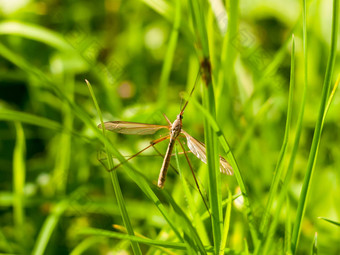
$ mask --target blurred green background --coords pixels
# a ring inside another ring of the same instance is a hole
[[[77,230],[92,227],[114,231],[111,224],[124,225],[117,205],[109,174],[97,159],[104,156],[103,147],[93,129],[70,103],[79,107],[86,116],[91,118],[94,126],[100,123],[99,118],[84,79],[91,82],[105,121],[120,120],[167,125],[161,113],[174,120],[184,102],[181,92],[190,90],[194,84],[199,69],[200,55],[200,43],[194,29],[188,1],[62,1],[2,0],[0,4],[0,174],[0,253],[28,254],[33,250],[37,254],[80,254],[130,254],[130,241],[102,236],[79,234]],[[291,152],[304,85],[302,1],[237,1],[238,13],[230,13],[230,2],[203,1],[210,51],[217,113],[216,119],[229,143],[244,178],[256,225],[259,226],[264,212],[284,136],[290,80],[291,36],[295,35],[295,82],[291,133],[289,137],[287,156]],[[323,217],[340,222],[340,146],[339,125],[340,95],[336,92],[325,122],[297,252],[301,254],[311,254],[314,235],[318,232],[317,245],[319,254],[340,254],[340,227],[317,218]],[[291,202],[282,208],[269,254],[283,254],[287,229],[287,217],[294,223],[299,196],[304,178],[318,112],[331,40],[332,1],[307,1],[308,71],[308,87],[301,139],[287,196]],[[152,239],[167,240],[172,236],[162,215],[121,166],[116,171],[134,231]],[[226,247],[231,248],[231,253],[254,252],[242,201],[235,200],[231,210],[230,229]],[[151,149],[130,162],[139,168],[162,202],[166,201],[155,187],[162,159]],[[108,134],[112,144],[124,155],[132,155],[160,136],[137,136]],[[183,128],[197,139],[204,141],[204,115],[189,101],[183,120]],[[170,169],[165,189],[186,212],[188,207],[179,176]],[[205,195],[207,187],[207,166],[193,156],[189,155]],[[194,199],[203,214],[205,209],[183,156],[179,156],[181,168],[187,175]],[[239,194],[238,184],[233,176],[222,176],[222,199],[227,198],[229,188],[234,196]],[[141,243],[142,253],[156,254],[166,252]],[[204,86],[199,82],[192,98],[200,101]],[[181,4],[179,28],[174,27],[175,7]],[[332,88],[340,71],[340,65],[337,59],[331,82]],[[232,33],[227,31],[232,14],[237,30]],[[167,144],[164,142],[156,147],[164,154]],[[208,239],[212,240],[210,225],[206,223]],[[284,166],[288,164],[289,157],[284,159]]]

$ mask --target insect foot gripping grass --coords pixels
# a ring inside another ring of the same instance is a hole
[[[206,155],[206,149],[204,144],[193,137],[183,130],[182,127],[183,114],[188,102],[187,100],[185,104],[175,120],[172,124],[166,115],[164,116],[168,123],[168,126],[132,122],[120,121],[112,121],[104,122],[105,129],[111,131],[118,133],[125,134],[148,135],[153,134],[162,129],[166,129],[169,130],[169,134],[158,139],[151,141],[149,146],[146,147],[126,160],[127,161],[133,158],[154,145],[168,139],[170,140],[167,149],[160,172],[158,180],[158,187],[163,188],[165,183],[167,172],[169,167],[173,149],[176,142],[177,141],[181,146],[191,169],[193,174],[192,168],[183,145],[179,138],[180,137],[185,137],[187,141],[187,145],[192,153],[198,158],[205,163],[207,162]],[[228,175],[232,175],[233,171],[231,165],[220,155],[219,162],[219,167],[221,172]],[[189,96],[191,96],[194,90],[195,86],[194,86]],[[111,170],[115,169],[121,165],[120,163]],[[101,123],[97,127],[102,128]]]

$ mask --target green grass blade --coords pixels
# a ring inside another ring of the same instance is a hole
[[[294,36],[292,39],[291,68],[290,77],[290,84],[289,95],[286,124],[284,137],[279,156],[274,173],[272,183],[270,188],[268,201],[260,226],[260,230],[262,238],[259,246],[258,247],[258,251],[260,251],[264,240],[269,229],[268,228],[269,220],[273,203],[276,196],[277,196],[277,192],[281,178],[283,170],[283,165],[284,159],[286,155],[291,123],[292,115],[293,103],[293,99],[295,83],[295,47]]]
[[[173,20],[173,12],[174,12],[171,5],[166,1],[162,0],[155,1],[153,0],[140,0],[143,2],[152,9],[156,12],[158,13],[165,18],[171,21]]]
[[[209,193],[209,197],[211,212],[213,237],[214,241],[214,248],[216,255],[219,251],[222,235],[223,220],[222,213],[222,205],[221,182],[218,165],[219,156],[216,135],[210,126],[207,118],[204,119],[204,131],[207,155]],[[210,57],[209,47],[209,43],[206,26],[205,16],[203,9],[204,4],[200,1],[189,0],[189,2],[193,23],[198,36],[199,43],[201,47],[199,54],[201,58],[200,62],[201,66],[202,79],[206,88],[203,93],[203,103],[205,108],[212,116],[216,116],[215,103],[215,98],[212,77]]]
[[[54,206],[54,207],[51,213],[47,218],[44,223],[40,231],[33,249],[32,254],[35,255],[45,254],[45,250],[52,234],[59,220],[61,215],[63,214],[69,203],[69,201],[67,200],[63,200]]]
[[[214,132],[217,136],[221,145],[227,156],[228,162],[232,165],[236,179],[240,188],[244,200],[244,204],[246,209],[246,214],[248,218],[249,228],[252,234],[255,238],[254,241],[258,240],[257,237],[258,235],[253,214],[253,210],[251,206],[246,188],[242,175],[239,169],[234,156],[223,133],[223,132],[219,126],[216,121],[208,111],[195,99],[191,97],[191,101],[195,106],[208,120],[208,125],[212,128]],[[184,97],[188,98],[187,96]]]
[[[134,235],[134,233],[132,225],[128,214],[123,196],[116,171],[110,171],[110,174],[112,183],[118,204],[123,221],[129,235]],[[103,134],[105,137],[105,127],[102,115],[97,101],[91,85],[87,80],[85,80],[88,87],[100,120],[102,128]],[[106,152],[108,159],[108,164],[110,170],[114,167],[112,155],[111,154],[107,147],[105,147]],[[139,246],[137,242],[131,241],[131,246],[134,253],[135,254],[142,254]]]
[[[291,226],[292,226],[291,222],[291,218],[289,213],[288,213],[286,217],[285,226],[285,243],[284,247],[285,253],[286,254],[288,255],[291,254]],[[288,197],[287,195],[286,204],[286,208],[287,212],[291,212],[290,211],[290,202]]]
[[[227,30],[225,35],[223,41],[220,58],[220,62],[221,66],[218,71],[218,76],[216,90],[217,116],[220,116],[220,114],[226,114],[230,115],[230,113],[227,113],[223,110],[224,108],[231,109],[231,105],[229,102],[227,106],[221,104],[221,103],[230,100],[225,100],[230,91],[233,91],[232,85],[236,83],[235,80],[235,74],[234,70],[236,57],[236,49],[232,42],[236,38],[238,34],[238,26],[239,4],[239,0],[232,0],[230,1],[226,1],[226,5],[229,6],[228,17],[215,17],[218,19],[225,19],[226,22],[228,22],[227,26]],[[234,71],[228,71],[232,69]],[[222,105],[224,107],[221,109]]]
[[[335,85],[334,85],[330,95],[328,99],[327,106],[326,104],[325,110],[325,114],[323,115],[322,124],[323,125],[327,114],[331,104],[333,100],[333,98],[340,82],[340,75],[338,75]]]
[[[210,217],[209,212],[206,212],[201,215],[201,219],[204,220]],[[226,199],[222,201],[222,208],[224,208],[228,205],[229,199],[230,198],[226,198]],[[233,196],[232,197],[232,201],[233,201],[240,197],[241,195],[242,194],[237,194]]]
[[[232,196],[230,190],[228,190],[228,199],[227,206],[225,214],[224,226],[223,228],[221,244],[220,251],[220,255],[224,254],[224,252],[226,245],[228,234],[229,230],[231,213],[232,203]]]
[[[170,248],[180,250],[186,250],[186,245],[183,243],[176,243],[167,241],[155,240],[154,240],[147,238],[138,237],[134,235],[123,234],[121,233],[105,230],[93,228],[84,228],[79,231],[78,234],[85,235],[104,236],[102,237],[112,238],[123,239],[145,244],[155,246],[159,246],[165,248]]]
[[[184,194],[190,210],[191,214],[193,217],[193,223],[196,228],[201,240],[202,240],[202,243],[206,245],[210,245],[210,241],[207,234],[204,224],[200,216],[199,211],[196,205],[195,204],[187,182],[180,165],[179,160],[177,147],[175,147],[175,156],[177,168],[179,172],[182,185],[184,190]]]
[[[200,47],[201,47],[202,52],[198,52],[202,55],[200,56],[208,57],[209,55],[209,45],[208,41],[206,25],[205,20],[205,15],[202,9],[206,3],[203,3],[203,2],[199,0],[197,1],[189,0],[190,11],[191,11],[192,22],[197,33]]]
[[[177,204],[174,200],[170,195],[169,193],[164,190],[163,189],[163,194],[171,205],[174,210],[175,211],[181,226],[184,233],[184,239],[189,245],[188,249],[193,250],[197,253],[206,254],[206,252],[201,239],[200,238],[196,230],[193,226],[191,221],[184,212]]]
[[[216,135],[213,131],[209,125],[207,117],[204,122],[205,132],[204,130],[207,153],[207,159],[209,175],[209,196],[211,209],[213,230],[214,236],[214,241],[215,253],[218,253],[221,241],[222,235],[222,222],[223,224],[222,215],[222,205],[221,188],[221,184],[220,175],[218,167],[218,160],[217,156],[219,155],[217,146],[217,142]],[[212,87],[212,83],[210,83],[204,96],[204,103],[206,108],[209,112],[214,114],[214,99]]]
[[[63,126],[64,132],[60,133],[59,146],[59,152],[56,157],[55,163],[55,167],[53,171],[53,175],[55,185],[54,187],[59,195],[65,195],[68,181],[70,165],[71,155],[72,154],[71,149],[72,138],[73,124],[73,120],[74,118],[71,109],[68,104],[63,104],[62,108],[63,118]],[[67,82],[65,88],[65,92],[73,102],[74,94],[74,88],[73,75],[72,78],[68,76]]]
[[[80,255],[85,253],[91,246],[100,245],[105,241],[105,240],[106,239],[101,236],[96,236],[92,237],[86,238],[77,245],[70,253],[70,255]]]
[[[318,254],[317,241],[317,232],[315,232],[315,234],[313,242],[311,254],[313,255],[317,255]]]
[[[288,184],[289,176],[288,172],[284,181],[282,190],[279,197],[275,214],[274,219],[270,227],[269,233],[274,233],[275,230],[277,226],[279,217],[284,200],[285,202],[285,197],[288,196]],[[287,243],[291,244],[291,228],[290,224],[291,222],[290,217],[291,216],[287,215],[286,222],[286,243],[285,241],[286,246],[285,249],[287,254],[291,254],[291,249],[290,244],[288,248]],[[328,100],[327,106],[326,109],[328,109],[330,105],[336,90],[340,81],[340,76],[339,76],[334,86],[331,94]],[[290,164],[288,168],[289,171],[291,171],[292,164],[292,157],[290,160]],[[268,237],[266,242],[270,242],[272,235],[268,233]],[[288,202],[287,203],[287,211],[291,211],[289,209],[289,202]],[[327,111],[324,112],[327,113]],[[325,119],[325,114],[324,117]]]
[[[62,126],[57,122],[41,117],[30,114],[8,109],[0,108],[0,120],[13,121],[21,121],[21,122],[46,128],[51,129],[58,131],[62,131]]]
[[[321,219],[328,222],[333,224],[339,227],[340,227],[340,223],[326,218],[322,217],[318,217],[318,219]]]
[[[14,149],[13,158],[13,185],[14,191],[13,189],[14,196],[13,207],[14,221],[17,231],[18,239],[23,241],[24,236],[23,234],[23,230],[25,218],[24,199],[24,190],[26,171],[25,159],[26,155],[26,147],[25,136],[23,128],[21,123],[16,121],[15,123],[14,121],[16,133],[16,141]]]
[[[173,28],[170,37],[169,42],[164,61],[161,74],[159,87],[159,91],[158,104],[161,109],[163,109],[167,101],[168,89],[169,78],[174,58],[176,48],[178,39],[178,36],[181,19],[181,0],[176,0],[175,5],[175,14]]]
[[[308,47],[307,40],[307,14],[306,1],[303,1],[303,41],[304,63],[304,82],[301,103],[298,116],[296,128],[296,132],[291,153],[290,159],[288,164],[287,171],[286,175],[284,179],[280,195],[277,205],[276,212],[274,217],[278,219],[282,207],[285,200],[288,195],[289,183],[292,176],[293,172],[294,165],[298,150],[302,131],[302,125],[304,116],[306,100],[308,84],[308,56],[307,54],[308,50],[307,45]],[[271,228],[275,229],[276,227],[277,221],[272,223]],[[286,249],[291,254],[291,247]],[[289,233],[291,232],[291,228],[289,226]],[[292,241],[290,235],[289,237],[289,241]]]
[[[297,213],[295,222],[293,230],[292,241],[292,249],[293,253],[296,253],[299,238],[301,229],[301,224],[305,214],[306,206],[311,185],[311,181],[313,174],[317,156],[318,149],[320,142],[322,129],[323,119],[325,112],[327,96],[328,96],[335,63],[336,52],[338,32],[339,3],[339,1],[335,0],[333,2],[333,11],[332,32],[331,45],[329,58],[326,71],[325,78],[322,91],[321,100],[318,117],[316,122],[314,134],[311,148],[307,166],[306,173],[303,184],[298,205]]]
[[[15,35],[42,42],[45,44],[63,51],[73,51],[73,49],[65,40],[60,34],[39,26],[26,23],[17,21],[5,21],[0,23],[0,35],[8,34],[9,35]]]

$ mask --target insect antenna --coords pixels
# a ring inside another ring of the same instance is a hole
[[[198,83],[200,76],[200,71],[198,71],[194,85],[189,95],[188,99],[185,103],[180,113],[180,115],[183,115],[183,113],[189,101],[189,100],[191,97],[195,89],[197,83]]]

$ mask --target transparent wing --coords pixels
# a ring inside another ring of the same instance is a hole
[[[201,142],[197,140],[191,136],[183,130],[182,129],[182,133],[186,136],[187,142],[187,144],[191,152],[203,162],[205,163],[207,162],[206,155],[206,150],[205,145]],[[231,166],[222,156],[218,156],[220,157],[220,172],[224,174],[231,175],[233,174],[233,171]]]
[[[156,132],[161,129],[169,129],[169,127],[168,126],[158,125],[139,123],[122,121],[111,121],[107,122],[104,122],[105,128],[106,129],[110,131],[111,131],[124,134],[129,134],[146,135],[153,134]],[[99,124],[98,127],[101,128],[101,124]]]

